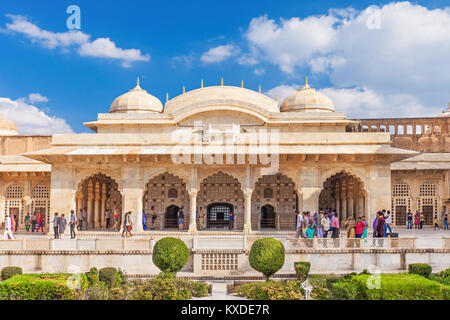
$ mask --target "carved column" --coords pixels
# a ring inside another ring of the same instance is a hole
[[[93,209],[94,203],[94,188],[92,180],[89,180],[88,185],[87,214],[87,225],[89,228],[93,228],[94,214],[94,207]]]
[[[253,190],[254,189],[249,188],[245,188],[244,193],[244,207],[245,211],[244,216],[244,232],[249,234],[252,230],[251,223],[251,201]]]
[[[81,191],[78,195],[77,200],[77,207],[75,211],[76,215],[79,211],[79,210],[83,208],[84,200],[84,198],[82,193]]]
[[[198,191],[197,189],[189,189],[188,191],[190,199],[190,209],[189,214],[190,212],[189,221],[189,232],[197,232],[196,215],[197,204],[196,203]]]
[[[97,229],[101,226],[99,226],[100,216],[100,205],[101,201],[100,192],[100,183],[97,181],[95,185],[95,196],[94,215],[94,228]]]
[[[104,183],[102,184],[101,201],[101,228],[105,228],[106,226],[106,216],[105,218],[106,206],[107,197],[106,188],[106,184]],[[111,213],[110,214],[111,216]]]

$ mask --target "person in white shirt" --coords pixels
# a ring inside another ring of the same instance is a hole
[[[323,225],[324,238],[327,238],[328,234],[328,232],[330,229],[330,220],[328,216],[328,213],[325,212],[322,217],[321,221],[322,227]]]
[[[14,233],[13,235],[11,228],[12,226],[11,219],[12,219],[8,213],[5,218],[5,224],[4,239],[6,240],[11,239],[15,239]]]
[[[299,210],[297,210],[295,211],[296,215],[296,238],[300,238],[299,237],[303,238],[303,218],[302,214],[299,213]]]
[[[384,232],[384,237],[388,236],[387,235],[387,231],[389,228],[389,232],[392,233],[391,222],[391,218],[390,211],[388,210],[385,215],[385,219]]]

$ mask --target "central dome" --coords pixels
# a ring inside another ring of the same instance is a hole
[[[134,113],[157,112],[162,112],[163,106],[159,99],[151,95],[144,90],[139,86],[139,80],[138,78],[136,87],[128,92],[122,95],[115,99],[111,105],[110,109],[110,113]]]
[[[286,98],[281,105],[280,110],[282,112],[287,112],[291,111],[296,112],[334,112],[335,110],[334,104],[330,98],[323,94],[310,87],[306,77],[305,86],[300,89],[294,94]]]

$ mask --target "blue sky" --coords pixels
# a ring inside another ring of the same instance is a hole
[[[137,75],[141,77],[141,86],[164,103],[167,91],[171,98],[181,93],[183,84],[187,90],[198,88],[203,78],[205,85],[218,85],[222,76],[226,85],[239,85],[243,79],[246,87],[257,90],[260,84],[264,93],[283,97],[302,85],[307,75],[311,85],[333,98],[337,111],[344,111],[351,117],[430,116],[442,111],[450,99],[450,10],[448,1],[422,1],[407,3],[356,1],[203,1],[7,1],[0,2],[0,112],[17,123],[21,133],[89,132],[82,122],[95,120],[98,112],[107,112],[114,98],[134,87]],[[48,43],[62,35],[71,36],[66,26],[66,7],[76,3],[81,9],[81,38],[68,45],[61,42]],[[374,13],[367,8],[374,5],[378,6],[381,26],[369,30],[365,21]],[[104,53],[101,44],[113,45],[110,53]]]

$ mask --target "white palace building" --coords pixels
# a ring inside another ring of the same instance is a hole
[[[184,239],[192,251],[192,257],[185,271],[209,275],[212,271],[230,274],[244,274],[250,270],[245,256],[252,241],[264,235],[283,238],[288,255],[285,271],[293,273],[292,261],[311,259],[319,272],[366,269],[368,264],[379,264],[382,258],[373,251],[375,243],[350,243],[343,239],[331,245],[330,239],[295,239],[295,210],[316,212],[321,208],[335,208],[342,222],[351,215],[372,221],[377,211],[384,208],[392,211],[394,226],[406,226],[406,211],[423,210],[428,226],[436,213],[440,220],[450,204],[449,183],[450,158],[449,111],[433,118],[377,119],[348,120],[345,114],[337,111],[329,98],[307,84],[281,103],[259,92],[239,87],[220,85],[196,89],[167,100],[165,104],[141,88],[138,81],[137,86],[114,100],[108,113],[99,113],[96,121],[84,123],[94,132],[89,134],[19,135],[14,123],[0,118],[0,224],[7,212],[15,216],[22,231],[26,213],[41,212],[45,217],[45,229],[51,231],[51,218],[54,212],[68,214],[86,207],[88,218],[88,230],[80,232],[78,240],[27,239],[0,243],[0,250],[13,250],[0,255],[0,265],[30,261],[30,270],[56,270],[78,260],[83,262],[83,269],[110,261],[134,274],[157,272],[150,258],[144,266],[139,259],[150,256],[154,241],[169,234]],[[417,239],[382,239],[376,243],[392,254],[384,267],[390,270],[403,270],[410,261],[425,261],[439,268],[450,261],[450,239],[442,238],[429,244]],[[105,213],[107,209],[133,212],[135,236],[123,240],[118,232],[105,231]],[[185,214],[184,231],[178,231],[176,214],[182,206]],[[153,205],[158,216],[154,229],[149,230],[149,211]],[[201,208],[205,221],[198,222],[194,213]],[[233,226],[229,229],[228,214],[231,210],[235,216]],[[141,217],[143,212],[148,216],[147,227],[144,232]],[[343,262],[335,265],[337,254]],[[199,231],[198,224],[207,228]],[[422,253],[421,248],[433,251]]]

